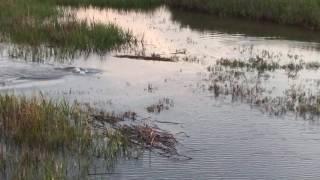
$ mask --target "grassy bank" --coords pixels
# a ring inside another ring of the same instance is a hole
[[[221,0],[164,0],[169,6],[182,9],[209,13],[220,16],[240,17],[248,19],[263,21],[270,21],[282,24],[294,25],[306,27],[312,29],[320,29],[320,0],[227,0],[229,1]]]
[[[124,31],[112,24],[102,25],[104,24],[89,24],[86,22],[82,22],[76,21],[72,14],[65,12],[62,8],[58,8],[59,3],[52,0],[46,0],[42,1],[36,0],[14,0],[10,1],[6,0],[0,0],[0,30],[2,42],[8,42],[24,46],[28,46],[37,47],[42,46],[51,48],[62,49],[66,51],[81,51],[102,53],[117,48],[123,44],[131,42],[133,39],[129,32]]]

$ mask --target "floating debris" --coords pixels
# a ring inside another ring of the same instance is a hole
[[[168,58],[162,57],[159,55],[146,56],[134,55],[117,55],[114,57],[121,58],[125,58],[132,59],[141,60],[156,61],[171,62],[175,62],[175,60],[171,58]]]
[[[129,138],[132,143],[142,145],[143,147],[152,151],[157,151],[157,153],[161,155],[169,158],[174,157],[182,157],[185,159],[190,159],[192,158],[182,155],[179,154],[177,149],[176,148],[177,143],[178,143],[176,139],[172,134],[162,130],[156,127],[153,127],[146,125],[129,126],[125,125],[126,126],[121,126],[119,129],[122,133],[131,138]]]

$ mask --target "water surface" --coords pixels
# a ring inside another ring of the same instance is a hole
[[[105,23],[112,22],[132,31],[142,42],[137,49],[114,52],[103,57],[92,55],[86,58],[80,58],[68,63],[32,63],[12,59],[8,56],[3,56],[0,60],[0,90],[12,92],[30,94],[40,91],[49,97],[81,101],[109,111],[134,111],[144,117],[151,117],[151,121],[170,121],[178,124],[156,123],[159,127],[175,133],[180,142],[179,149],[180,153],[189,156],[191,160],[175,160],[147,152],[138,160],[121,160],[113,174],[104,174],[106,170],[96,167],[95,172],[103,175],[91,176],[89,178],[132,179],[318,179],[320,175],[320,128],[318,120],[306,120],[293,113],[289,113],[280,117],[261,112],[259,108],[240,101],[230,101],[229,97],[215,97],[213,93],[207,90],[209,73],[206,67],[213,64],[220,58],[237,58],[245,60],[267,52],[271,55],[270,59],[285,63],[303,60],[312,62],[320,60],[320,40],[317,33],[296,28],[267,24],[260,24],[234,19],[221,19],[199,14],[194,14],[168,10],[162,7],[152,12],[122,11],[111,9],[83,9],[77,10],[78,19],[89,19],[93,21]],[[320,81],[318,70],[307,70],[300,72],[296,78],[288,77],[287,72],[281,71],[266,72],[269,78],[257,79],[255,72],[246,72],[247,77],[258,80],[260,85],[269,90],[272,96],[281,96],[285,90],[294,85],[315,90]],[[134,53],[149,55],[156,54],[166,57],[176,56],[180,61],[175,63],[142,61],[116,58],[112,55]],[[148,113],[145,108],[163,98],[171,98],[175,106],[158,114]],[[152,91],[147,90],[152,85]]]

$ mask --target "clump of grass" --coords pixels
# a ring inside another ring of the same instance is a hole
[[[56,21],[50,23],[34,25],[28,24],[22,29],[19,28],[19,25],[13,25],[12,29],[8,35],[9,41],[19,44],[25,45],[29,45],[37,47],[43,45],[47,47],[51,47],[63,49],[72,51],[91,52],[104,53],[109,50],[116,48],[125,43],[129,43],[132,37],[129,32],[123,31],[114,25],[112,24],[107,25],[97,24],[91,24],[89,25],[85,22],[70,21],[61,23]]]
[[[234,59],[220,58],[222,59],[217,60],[216,65],[230,68],[231,69],[246,69],[247,71],[251,71],[255,70],[261,73],[268,71],[283,70],[287,71],[289,77],[296,77],[298,72],[299,72],[304,69],[309,70],[319,70],[320,66],[319,62],[303,62],[301,59],[299,62],[295,63],[296,62],[292,62],[285,64],[281,64],[277,62],[275,62],[271,60],[270,61],[262,57],[258,56],[254,57],[256,58],[251,58],[246,61],[242,60]],[[208,71],[211,71],[212,69],[211,67],[207,67]]]
[[[192,10],[209,13],[221,16],[226,16],[239,17],[263,21],[270,21],[283,24],[296,25],[306,27],[312,29],[320,29],[320,0],[239,0],[227,0],[229,1],[221,0],[164,0],[170,6],[179,8]]]
[[[159,113],[165,110],[169,110],[170,108],[174,106],[174,103],[172,99],[166,98],[162,98],[164,99],[160,99],[157,103],[151,105],[146,108],[147,112],[152,113]]]
[[[248,62],[243,61],[234,59],[233,60],[221,58],[221,59],[217,61],[217,65],[220,65],[225,67],[236,68],[257,69],[259,72],[269,71],[273,71],[280,68],[280,66],[278,63],[274,62],[269,62],[265,60],[259,56],[254,57],[256,58],[250,58],[248,61]]]
[[[96,122],[91,111],[78,103],[70,104],[65,101],[59,101],[47,100],[42,97],[35,97],[27,98],[23,96],[7,95],[0,95],[0,120],[1,160],[1,167],[6,167],[1,169],[0,174],[15,174],[22,178],[35,177],[41,179],[48,174],[55,175],[50,177],[56,177],[57,174],[60,179],[61,174],[66,175],[70,175],[65,173],[68,169],[70,164],[74,164],[82,169],[81,163],[77,163],[79,159],[84,159],[86,163],[90,163],[94,158],[102,158],[111,164],[121,155],[125,155],[128,150],[127,137],[119,134],[117,130],[110,131],[105,127],[100,127],[100,131],[97,130]],[[75,174],[81,174],[89,169],[80,170]],[[17,168],[24,171],[18,172],[11,172]],[[66,156],[68,157],[65,161],[60,156]]]
[[[71,12],[64,11],[64,8],[58,8],[58,4],[56,1],[46,0],[42,1],[34,0],[14,0],[10,1],[4,0],[0,0],[0,34],[2,42],[17,44],[19,48],[27,46],[32,47],[37,50],[41,49],[38,47],[45,47],[55,51],[54,56],[59,53],[64,52],[80,52],[93,53],[91,52],[102,54],[113,49],[119,48],[123,44],[134,42],[134,39],[129,31],[125,31],[112,24],[104,24],[88,23],[84,21],[80,22],[76,20]]]
[[[290,106],[290,110],[293,110],[297,112],[301,115],[305,117],[309,116],[309,118],[313,118],[313,116],[319,116],[320,114],[320,98],[319,94],[315,93],[309,93],[311,92],[306,93],[302,88],[293,87],[285,91],[286,100],[287,99],[288,99],[286,103],[289,108]]]
[[[57,149],[62,147],[67,148],[70,150],[75,148],[85,148],[91,145],[93,138],[87,126],[88,122],[88,115],[82,111],[79,107],[70,105],[64,101],[60,102],[56,102],[35,97],[28,99],[25,97],[17,97],[13,95],[0,95],[0,106],[1,110],[0,115],[0,121],[1,137],[11,141],[15,144],[22,146],[26,145],[34,148]]]

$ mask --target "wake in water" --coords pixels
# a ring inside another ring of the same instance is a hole
[[[19,63],[11,61],[0,61],[0,69],[1,67],[0,76],[0,88],[3,87],[7,88],[11,86],[20,84],[31,83],[35,81],[49,81],[61,79],[67,76],[72,75],[92,75],[102,73],[102,70],[90,68],[86,68],[70,66],[66,67],[56,67],[51,65],[31,64]]]

